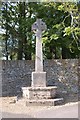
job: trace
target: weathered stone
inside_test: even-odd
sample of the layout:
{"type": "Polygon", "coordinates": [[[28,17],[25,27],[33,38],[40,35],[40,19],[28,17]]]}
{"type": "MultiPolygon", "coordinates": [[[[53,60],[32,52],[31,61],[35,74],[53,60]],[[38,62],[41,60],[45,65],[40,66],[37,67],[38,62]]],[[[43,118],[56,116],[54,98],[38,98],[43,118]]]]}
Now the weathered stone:
{"type": "Polygon", "coordinates": [[[35,72],[32,72],[32,82],[31,86],[34,87],[40,87],[38,86],[42,87],[41,86],[45,87],[46,85],[46,72],[43,72],[43,60],[42,45],[42,31],[45,31],[46,29],[46,25],[41,19],[37,19],[37,20],[34,24],[33,22],[32,29],[35,33],[36,37],[36,48],[35,63],[35,72]]]}
{"type": "Polygon", "coordinates": [[[32,30],[35,31],[36,35],[36,49],[35,64],[35,72],[32,72],[32,82],[31,87],[28,87],[22,88],[23,94],[23,100],[25,96],[26,100],[27,98],[28,100],[26,103],[30,104],[31,103],[35,104],[36,106],[37,102],[40,106],[40,104],[45,105],[55,105],[55,101],[57,101],[57,98],[54,102],[54,100],[47,100],[50,99],[54,99],[56,96],[57,91],[57,87],[56,86],[52,87],[47,87],[46,84],[46,72],[43,72],[43,60],[42,45],[42,40],[41,42],[42,36],[42,31],[45,30],[46,27],[44,26],[46,26],[44,22],[43,23],[41,19],[38,19],[32,26],[32,30]],[[37,98],[37,101],[33,101],[34,100],[36,100],[37,98]],[[32,101],[30,101],[31,100],[32,98],[32,101]]]}
{"type": "MultiPolygon", "coordinates": [[[[80,92],[77,91],[79,91],[78,87],[79,83],[79,79],[80,77],[77,76],[80,76],[79,68],[80,64],[78,59],[61,59],[63,60],[59,59],[58,60],[52,59],[54,60],[45,60],[44,63],[44,71],[48,72],[47,73],[47,77],[46,75],[47,80],[46,82],[47,86],[54,86],[54,85],[58,86],[58,91],[62,92],[63,91],[67,91],[68,95],[66,95],[66,99],[68,99],[69,94],[72,94],[74,97],[73,97],[75,100],[75,95],[74,95],[75,93],[74,94],[75,91],[79,93],[76,93],[79,95],[80,92]],[[61,75],[61,70],[64,73],[62,74],[61,75]],[[58,64],[60,63],[61,65],[58,64]],[[74,67],[73,65],[74,63],[74,67]]],[[[31,61],[27,60],[28,61],[24,60],[25,61],[21,60],[23,61],[3,61],[1,62],[2,68],[1,72],[2,76],[2,92],[4,96],[15,95],[19,94],[16,92],[22,87],[26,87],[31,86],[31,74],[33,70],[34,72],[34,61],[30,60],[31,61]],[[13,72],[14,70],[13,74],[10,74],[12,70],[13,72]],[[24,64],[23,67],[21,67],[22,65],[20,64],[24,64]],[[20,74],[21,72],[22,76],[21,78],[20,74]],[[10,81],[12,81],[12,84],[10,84],[10,81]],[[7,88],[11,87],[10,88],[10,89],[7,88]],[[20,87],[17,87],[18,86],[20,87]]]]}
{"type": "Polygon", "coordinates": [[[31,86],[34,87],[46,87],[46,72],[32,72],[32,82],[31,86]]]}
{"type": "Polygon", "coordinates": [[[28,99],[47,99],[54,98],[56,96],[57,88],[58,87],[55,86],[51,87],[24,87],[22,88],[23,92],[23,97],[24,97],[28,99]]]}
{"type": "Polygon", "coordinates": [[[2,61],[0,61],[0,97],[2,94],[2,61]]]}
{"type": "Polygon", "coordinates": [[[31,100],[27,99],[26,102],[26,106],[31,106],[29,105],[34,106],[54,106],[63,104],[63,98],[58,98],[56,99],[40,99],[38,100],[34,99],[36,100],[31,100]]]}

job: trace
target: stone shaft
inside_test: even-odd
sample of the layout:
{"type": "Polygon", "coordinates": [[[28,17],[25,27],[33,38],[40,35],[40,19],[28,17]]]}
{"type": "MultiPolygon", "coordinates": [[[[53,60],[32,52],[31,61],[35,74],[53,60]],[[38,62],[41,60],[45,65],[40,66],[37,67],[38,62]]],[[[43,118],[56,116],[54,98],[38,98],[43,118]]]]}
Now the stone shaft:
{"type": "Polygon", "coordinates": [[[38,72],[42,72],[43,70],[43,59],[42,46],[42,42],[41,37],[42,39],[42,34],[40,30],[39,29],[36,35],[36,50],[35,63],[35,71],[38,72]]]}

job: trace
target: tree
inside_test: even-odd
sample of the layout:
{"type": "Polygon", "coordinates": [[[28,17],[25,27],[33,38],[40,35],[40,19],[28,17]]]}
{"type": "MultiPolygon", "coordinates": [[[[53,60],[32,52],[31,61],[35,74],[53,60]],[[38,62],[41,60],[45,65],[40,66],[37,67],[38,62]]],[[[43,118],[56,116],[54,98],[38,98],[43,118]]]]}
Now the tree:
{"type": "MultiPolygon", "coordinates": [[[[80,40],[79,42],[80,36],[80,27],[79,23],[80,17],[79,8],[79,4],[66,2],[67,3],[57,3],[53,2],[45,3],[37,3],[39,2],[33,3],[18,2],[16,3],[6,3],[7,5],[7,12],[6,14],[6,9],[2,9],[2,25],[5,31],[6,30],[7,31],[8,37],[4,37],[5,39],[3,42],[7,40],[6,45],[6,51],[8,51],[8,58],[9,56],[11,60],[14,59],[22,60],[23,59],[27,60],[28,59],[32,59],[35,53],[35,38],[31,30],[31,25],[32,27],[33,22],[35,22],[37,18],[41,18],[47,25],[47,30],[43,35],[42,42],[43,40],[43,47],[44,59],[51,59],[55,58],[56,59],[60,58],[64,59],[71,58],[79,58],[80,54],[80,40]],[[6,24],[7,24],[7,28],[6,29],[6,24]],[[7,21],[7,22],[4,21],[8,20],[7,21]]],[[[3,4],[3,8],[6,8],[6,6],[4,2],[3,4]]]]}

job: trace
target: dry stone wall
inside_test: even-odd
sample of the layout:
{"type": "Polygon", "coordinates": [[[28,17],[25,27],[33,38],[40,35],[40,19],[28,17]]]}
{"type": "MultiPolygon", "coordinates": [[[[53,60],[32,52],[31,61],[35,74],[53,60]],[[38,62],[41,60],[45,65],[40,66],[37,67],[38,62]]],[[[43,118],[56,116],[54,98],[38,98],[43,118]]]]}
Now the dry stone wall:
{"type": "MultiPolygon", "coordinates": [[[[78,73],[79,69],[78,70],[79,66],[79,60],[77,59],[59,59],[55,60],[46,60],[42,63],[44,63],[44,71],[48,72],[47,73],[47,86],[52,86],[56,85],[58,87],[58,91],[64,93],[78,93],[78,84],[79,84],[78,80],[79,72],[78,73]]],[[[2,95],[5,96],[11,96],[16,95],[20,92],[21,88],[21,87],[30,86],[31,84],[31,74],[34,70],[34,61],[27,61],[29,60],[25,61],[26,60],[22,61],[18,60],[19,61],[0,61],[0,65],[2,65],[2,70],[0,70],[0,74],[2,74],[2,95]]]]}
{"type": "Polygon", "coordinates": [[[0,97],[2,94],[2,61],[0,61],[0,97]]]}

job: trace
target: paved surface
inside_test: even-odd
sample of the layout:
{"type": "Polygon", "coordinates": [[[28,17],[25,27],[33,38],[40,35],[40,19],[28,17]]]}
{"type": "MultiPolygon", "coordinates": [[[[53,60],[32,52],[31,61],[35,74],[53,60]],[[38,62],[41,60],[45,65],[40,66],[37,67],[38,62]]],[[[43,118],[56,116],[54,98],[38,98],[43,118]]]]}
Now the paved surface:
{"type": "Polygon", "coordinates": [[[35,114],[34,117],[39,118],[78,118],[78,104],[74,104],[76,105],[65,106],[55,109],[51,108],[47,110],[43,111],[41,111],[35,114]]]}
{"type": "Polygon", "coordinates": [[[3,112],[2,117],[5,118],[78,118],[78,104],[72,104],[74,105],[62,106],[54,109],[53,107],[48,108],[45,110],[41,110],[37,112],[36,111],[33,115],[23,114],[18,114],[14,113],[13,115],[13,113],[3,112]]]}
{"type": "Polygon", "coordinates": [[[2,113],[2,118],[34,118],[29,115],[25,114],[20,114],[14,113],[16,114],[5,112],[2,113]]]}

